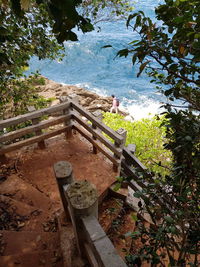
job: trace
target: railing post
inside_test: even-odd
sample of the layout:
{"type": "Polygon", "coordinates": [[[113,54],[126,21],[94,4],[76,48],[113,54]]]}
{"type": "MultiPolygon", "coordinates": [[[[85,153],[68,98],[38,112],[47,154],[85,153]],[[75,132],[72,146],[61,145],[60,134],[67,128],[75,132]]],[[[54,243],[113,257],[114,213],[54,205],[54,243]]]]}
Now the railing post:
{"type": "MultiPolygon", "coordinates": [[[[123,137],[123,141],[121,143],[117,143],[115,140],[115,145],[118,149],[119,148],[123,149],[125,144],[126,140],[127,131],[125,129],[121,128],[116,131],[116,132],[122,136],[123,137]]],[[[119,165],[113,164],[113,170],[119,174],[121,166],[121,162],[119,165]]],[[[120,158],[118,155],[114,154],[114,157],[118,159],[121,159],[122,155],[121,156],[120,158]]]]}
{"type": "MultiPolygon", "coordinates": [[[[43,140],[39,142],[38,143],[38,147],[41,149],[45,149],[46,145],[45,147],[45,141],[43,140]]],[[[35,118],[30,121],[32,121],[32,125],[36,125],[39,124],[40,120],[39,118],[35,118]]],[[[28,106],[28,111],[31,112],[36,111],[35,107],[33,106],[28,106]]],[[[38,136],[42,134],[42,130],[41,129],[36,131],[35,130],[35,135],[38,136]]]]}
{"type": "MultiPolygon", "coordinates": [[[[68,97],[66,96],[60,96],[59,99],[60,103],[67,102],[69,101],[68,97]]],[[[65,133],[66,139],[67,139],[71,137],[72,137],[72,129],[68,129],[65,133]]],[[[70,111],[70,109],[68,108],[64,110],[63,111],[63,115],[68,115],[70,111]]],[[[65,121],[64,125],[67,126],[70,124],[70,121],[66,122],[65,121]]]]}
{"type": "Polygon", "coordinates": [[[129,149],[130,153],[134,154],[136,150],[136,145],[134,144],[128,144],[127,149],[128,151],[129,149]]]}
{"type": "MultiPolygon", "coordinates": [[[[69,94],[68,97],[68,101],[72,100],[73,102],[78,104],[79,102],[79,98],[77,94],[73,93],[71,94],[69,94]]],[[[73,132],[73,134],[76,134],[76,130],[74,129],[70,132],[73,132]]],[[[74,111],[71,105],[71,111],[72,109],[74,113],[77,113],[75,110],[74,111]]]]}
{"type": "Polygon", "coordinates": [[[56,178],[60,194],[64,209],[66,216],[67,220],[68,219],[70,218],[69,214],[68,205],[64,192],[64,186],[66,186],[70,184],[74,181],[72,167],[70,163],[66,161],[60,161],[54,164],[54,171],[56,178]]]}
{"type": "Polygon", "coordinates": [[[69,205],[70,214],[78,247],[78,252],[79,250],[80,255],[84,256],[84,254],[85,254],[83,245],[85,238],[83,232],[83,227],[81,218],[85,216],[89,216],[92,215],[98,218],[98,200],[97,191],[95,186],[89,182],[85,180],[86,181],[76,181],[69,185],[65,191],[65,195],[68,201],[69,205]]]}
{"type": "MultiPolygon", "coordinates": [[[[102,121],[103,118],[102,113],[100,110],[97,110],[92,113],[96,118],[97,120],[102,121]]],[[[93,145],[93,153],[95,154],[99,153],[98,152],[97,148],[93,145]]],[[[93,129],[97,129],[96,125],[93,123],[92,122],[92,127],[93,129]]],[[[98,139],[93,135],[94,136],[92,136],[94,140],[98,139]]]]}

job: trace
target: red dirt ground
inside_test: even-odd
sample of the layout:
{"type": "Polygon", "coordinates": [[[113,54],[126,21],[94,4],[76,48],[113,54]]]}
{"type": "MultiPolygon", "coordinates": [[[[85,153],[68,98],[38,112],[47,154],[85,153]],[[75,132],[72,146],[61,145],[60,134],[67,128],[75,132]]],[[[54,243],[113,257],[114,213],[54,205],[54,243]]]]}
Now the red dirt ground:
{"type": "MultiPolygon", "coordinates": [[[[0,232],[0,237],[5,245],[0,244],[2,258],[0,260],[0,266],[14,266],[15,262],[20,266],[30,266],[27,259],[31,260],[31,266],[36,266],[42,261],[44,266],[49,266],[47,262],[48,258],[47,250],[54,252],[49,259],[54,260],[58,260],[60,251],[55,242],[53,248],[49,245],[52,239],[52,233],[56,241],[58,237],[56,226],[52,222],[55,213],[59,214],[61,209],[60,198],[53,169],[53,165],[59,161],[69,161],[72,166],[75,179],[80,180],[87,180],[96,185],[99,195],[105,191],[115,180],[116,174],[112,169],[112,165],[101,153],[95,154],[92,153],[92,146],[78,134],[74,134],[70,139],[66,139],[65,135],[61,135],[46,141],[46,148],[41,150],[36,145],[22,148],[23,149],[7,154],[8,163],[1,165],[1,174],[0,197],[0,202],[2,206],[0,211],[4,209],[4,206],[8,207],[7,213],[11,220],[10,224],[5,221],[5,225],[0,232]],[[45,241],[45,248],[40,256],[40,238],[45,241]],[[43,232],[48,232],[44,239],[43,235],[43,232]],[[22,220],[16,212],[22,215],[22,220]],[[27,247],[27,242],[31,244],[27,247]],[[31,255],[27,254],[31,250],[31,255]],[[21,242],[25,239],[26,242],[21,242]],[[25,256],[24,251],[27,251],[25,256]],[[13,226],[13,219],[15,223],[13,226]],[[6,178],[4,179],[4,173],[6,178]]],[[[62,263],[60,260],[51,266],[61,267],[62,263]]],[[[72,263],[74,264],[68,266],[79,267],[83,265],[72,263]]],[[[69,250],[69,254],[74,252],[69,250]]],[[[71,236],[72,242],[74,237],[71,236]]]]}
{"type": "Polygon", "coordinates": [[[96,155],[92,153],[92,146],[78,134],[67,140],[64,135],[57,136],[56,138],[52,138],[46,141],[46,149],[41,150],[33,146],[23,149],[19,152],[15,153],[10,153],[9,158],[17,160],[17,170],[21,173],[23,180],[31,182],[35,185],[52,199],[57,199],[58,195],[54,188],[56,182],[53,170],[53,166],[56,162],[65,160],[71,163],[75,179],[79,180],[83,180],[85,179],[96,185],[99,194],[100,194],[115,181],[116,173],[112,169],[112,164],[100,153],[96,155]]]}

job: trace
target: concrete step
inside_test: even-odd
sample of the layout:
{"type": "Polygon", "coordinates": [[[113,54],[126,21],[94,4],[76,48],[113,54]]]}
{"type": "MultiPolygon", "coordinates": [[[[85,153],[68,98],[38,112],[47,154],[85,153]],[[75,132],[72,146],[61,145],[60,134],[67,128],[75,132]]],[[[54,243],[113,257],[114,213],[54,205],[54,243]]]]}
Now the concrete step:
{"type": "Polygon", "coordinates": [[[52,210],[53,203],[52,202],[46,195],[42,193],[27,182],[23,180],[16,175],[10,175],[1,185],[0,190],[0,194],[7,196],[15,200],[20,201],[31,206],[38,207],[39,207],[45,211],[48,212],[52,210]]]}
{"type": "Polygon", "coordinates": [[[51,250],[57,252],[57,255],[60,248],[60,239],[59,232],[52,233],[50,232],[22,231],[16,232],[18,231],[0,231],[0,240],[1,248],[0,253],[2,256],[6,256],[25,253],[41,252],[45,250],[51,250]]]}
{"type": "Polygon", "coordinates": [[[59,255],[55,255],[54,251],[50,251],[48,250],[46,251],[29,253],[25,253],[16,255],[2,256],[0,256],[0,267],[40,267],[38,266],[45,267],[63,267],[63,264],[62,259],[59,255]]]}
{"type": "Polygon", "coordinates": [[[38,231],[55,232],[57,227],[57,225],[56,227],[57,222],[54,215],[51,215],[43,211],[42,209],[31,206],[24,203],[2,195],[0,195],[0,230],[4,230],[19,231],[23,230],[26,231],[32,231],[36,230],[38,231]]]}

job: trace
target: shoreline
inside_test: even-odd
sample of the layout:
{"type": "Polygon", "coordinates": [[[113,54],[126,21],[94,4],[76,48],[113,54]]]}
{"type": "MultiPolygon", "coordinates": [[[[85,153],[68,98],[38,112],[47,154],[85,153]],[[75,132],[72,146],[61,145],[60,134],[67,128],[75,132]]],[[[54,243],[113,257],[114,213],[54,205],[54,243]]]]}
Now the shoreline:
{"type": "MultiPolygon", "coordinates": [[[[45,79],[45,83],[46,84],[37,86],[39,95],[44,97],[45,98],[54,98],[56,99],[52,101],[51,105],[55,105],[60,103],[59,98],[65,96],[72,95],[70,94],[75,94],[78,96],[79,104],[83,106],[85,108],[90,112],[94,112],[94,111],[98,110],[106,112],[110,112],[110,109],[112,105],[112,97],[101,96],[93,92],[89,91],[86,89],[73,85],[69,85],[61,83],[58,83],[43,76],[41,77],[45,79]]],[[[124,111],[119,108],[119,114],[125,116],[129,116],[130,114],[124,111]]]]}

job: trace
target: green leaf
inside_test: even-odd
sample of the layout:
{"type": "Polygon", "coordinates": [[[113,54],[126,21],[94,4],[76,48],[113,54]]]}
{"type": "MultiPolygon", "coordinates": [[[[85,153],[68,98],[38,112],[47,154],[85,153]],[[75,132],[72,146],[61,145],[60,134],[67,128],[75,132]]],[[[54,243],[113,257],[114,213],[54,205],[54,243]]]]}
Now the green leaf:
{"type": "Polygon", "coordinates": [[[137,75],[137,77],[139,77],[147,65],[150,61],[151,60],[149,60],[145,62],[140,65],[140,67],[139,71],[137,75]]]}
{"type": "Polygon", "coordinates": [[[121,187],[121,183],[116,183],[114,186],[113,190],[116,191],[118,191],[121,187]]]}
{"type": "Polygon", "coordinates": [[[108,48],[113,46],[111,45],[106,45],[101,48],[108,48]]]}
{"type": "Polygon", "coordinates": [[[131,215],[132,220],[136,222],[138,219],[137,215],[133,213],[131,215]]]}

